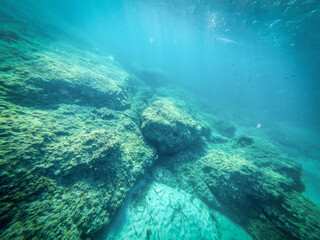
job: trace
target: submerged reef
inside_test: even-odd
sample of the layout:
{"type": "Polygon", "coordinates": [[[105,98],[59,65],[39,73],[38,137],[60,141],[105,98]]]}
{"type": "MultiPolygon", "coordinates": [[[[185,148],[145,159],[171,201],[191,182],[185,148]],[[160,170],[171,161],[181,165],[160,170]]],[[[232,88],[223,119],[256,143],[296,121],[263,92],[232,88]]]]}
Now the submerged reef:
{"type": "Polygon", "coordinates": [[[59,41],[54,37],[63,33],[48,31],[22,13],[15,13],[5,4],[1,10],[1,22],[1,62],[0,99],[1,111],[0,126],[1,142],[0,146],[1,186],[0,209],[1,239],[82,239],[91,237],[111,221],[130,189],[152,163],[156,155],[154,149],[147,145],[140,131],[136,104],[130,104],[133,94],[130,87],[134,80],[129,80],[129,74],[107,57],[96,54],[91,50],[80,48],[78,42],[70,40],[59,41]],[[28,31],[24,31],[25,24],[19,17],[27,18],[31,23],[28,31]]]}
{"type": "Polygon", "coordinates": [[[221,212],[246,229],[253,239],[317,239],[320,233],[319,224],[319,207],[301,195],[304,186],[300,179],[301,168],[294,160],[289,158],[278,151],[269,143],[262,139],[247,137],[239,137],[231,140],[227,143],[208,147],[206,151],[196,153],[192,152],[182,152],[172,157],[167,155],[161,159],[161,167],[154,174],[155,179],[170,186],[177,186],[188,191],[201,199],[211,207],[221,212]]]}
{"type": "MultiPolygon", "coordinates": [[[[189,94],[159,77],[153,85],[151,73],[135,74],[140,71],[129,71],[107,56],[102,56],[70,33],[65,33],[54,17],[55,25],[31,17],[32,7],[16,12],[17,6],[11,8],[7,0],[0,9],[0,115],[0,171],[0,239],[91,239],[106,228],[114,218],[134,185],[149,172],[154,180],[162,184],[153,186],[173,192],[182,190],[200,199],[209,208],[220,212],[242,227],[255,239],[318,239],[320,235],[320,208],[303,196],[304,185],[301,181],[301,166],[264,139],[247,136],[235,136],[236,126],[207,111],[189,94]]],[[[145,229],[141,234],[151,237],[152,232],[145,229]]],[[[185,217],[177,210],[177,220],[185,217]]],[[[167,201],[165,190],[161,196],[167,201]]],[[[181,202],[190,207],[190,202],[181,202]]]]}
{"type": "Polygon", "coordinates": [[[160,153],[169,154],[178,152],[184,149],[189,148],[199,140],[204,131],[204,127],[198,123],[189,115],[181,109],[175,106],[173,101],[163,98],[155,101],[142,112],[142,121],[141,130],[145,137],[158,149],[160,153]]]}

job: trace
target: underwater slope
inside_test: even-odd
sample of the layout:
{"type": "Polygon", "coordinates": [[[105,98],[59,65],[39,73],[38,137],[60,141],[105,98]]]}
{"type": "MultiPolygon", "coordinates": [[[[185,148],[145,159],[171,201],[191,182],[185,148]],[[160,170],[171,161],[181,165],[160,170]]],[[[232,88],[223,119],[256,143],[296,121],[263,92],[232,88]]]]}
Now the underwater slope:
{"type": "MultiPolygon", "coordinates": [[[[150,84],[150,73],[148,79],[139,79],[126,71],[110,57],[97,54],[92,48],[73,35],[72,30],[48,13],[43,13],[47,20],[34,14],[35,6],[18,6],[5,0],[0,9],[0,42],[1,56],[0,75],[1,109],[0,130],[1,138],[0,151],[1,167],[0,184],[1,188],[0,209],[0,239],[92,239],[112,221],[135,183],[149,170],[153,180],[163,185],[153,185],[162,189],[163,202],[167,202],[166,194],[170,193],[183,197],[175,191],[183,190],[203,201],[207,207],[219,211],[244,228],[255,239],[318,239],[320,232],[319,207],[301,195],[303,185],[300,179],[301,167],[265,140],[248,136],[235,137],[235,126],[214,115],[209,106],[205,110],[194,97],[178,88],[165,85],[159,88],[143,85],[146,81],[150,84]]],[[[141,218],[141,236],[157,239],[153,232],[145,232],[145,223],[141,218]]],[[[176,204],[192,209],[191,203],[178,198],[176,204]]],[[[178,221],[186,214],[179,208],[178,221]]],[[[170,220],[167,215],[163,222],[170,220]]]]}
{"type": "Polygon", "coordinates": [[[18,6],[2,5],[1,10],[1,128],[1,144],[0,148],[1,162],[1,231],[0,235],[2,239],[78,239],[90,236],[110,222],[115,212],[120,206],[128,191],[154,159],[155,153],[145,142],[137,124],[137,118],[130,101],[132,96],[128,74],[109,59],[79,47],[79,43],[73,39],[56,40],[64,33],[58,29],[52,31],[53,26],[42,24],[28,15],[33,9],[17,12],[18,6]]]}

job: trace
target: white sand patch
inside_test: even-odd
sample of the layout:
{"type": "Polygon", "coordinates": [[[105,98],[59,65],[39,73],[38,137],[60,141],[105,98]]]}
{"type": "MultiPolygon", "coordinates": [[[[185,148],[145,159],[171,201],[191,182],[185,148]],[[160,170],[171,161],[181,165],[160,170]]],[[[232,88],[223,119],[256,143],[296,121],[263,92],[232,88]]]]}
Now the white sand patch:
{"type": "Polygon", "coordinates": [[[238,239],[251,239],[246,232],[231,222],[225,217],[217,212],[210,211],[200,200],[185,192],[180,190],[180,191],[159,183],[154,182],[145,188],[141,187],[144,183],[140,183],[138,187],[132,191],[118,215],[109,228],[105,237],[101,238],[110,240],[113,239],[142,239],[159,240],[163,239],[167,240],[183,239],[187,240],[204,239],[212,240],[217,239],[238,239]]]}

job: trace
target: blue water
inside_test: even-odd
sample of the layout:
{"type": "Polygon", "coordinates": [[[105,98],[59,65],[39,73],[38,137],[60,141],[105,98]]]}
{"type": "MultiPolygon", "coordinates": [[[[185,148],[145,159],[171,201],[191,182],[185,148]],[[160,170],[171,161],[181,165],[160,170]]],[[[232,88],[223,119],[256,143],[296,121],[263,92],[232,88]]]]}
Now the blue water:
{"type": "Polygon", "coordinates": [[[57,0],[0,0],[0,166],[1,170],[0,223],[0,239],[118,239],[238,239],[295,239],[319,240],[320,209],[320,124],[320,0],[79,0],[75,1],[57,0]]]}
{"type": "Polygon", "coordinates": [[[169,1],[141,1],[78,1],[69,5],[63,1],[48,1],[48,7],[68,22],[75,26],[86,38],[92,40],[98,48],[108,51],[119,61],[130,64],[138,64],[163,71],[174,81],[186,86],[207,97],[223,108],[234,108],[258,120],[265,118],[288,122],[319,131],[318,121],[319,117],[319,46],[320,34],[318,30],[320,24],[319,1],[169,1]]]}

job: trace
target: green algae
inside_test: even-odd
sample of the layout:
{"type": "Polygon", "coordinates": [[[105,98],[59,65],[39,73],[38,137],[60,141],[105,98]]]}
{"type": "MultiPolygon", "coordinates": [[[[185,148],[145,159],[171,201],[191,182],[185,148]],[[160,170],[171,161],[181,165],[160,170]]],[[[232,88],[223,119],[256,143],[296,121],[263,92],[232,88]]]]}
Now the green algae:
{"type": "Polygon", "coordinates": [[[96,116],[93,121],[92,108],[80,110],[78,106],[62,106],[56,110],[47,111],[30,109],[23,107],[15,106],[20,110],[3,112],[1,132],[9,133],[1,144],[0,150],[2,169],[6,169],[9,174],[1,178],[2,182],[9,178],[3,188],[10,190],[10,194],[3,196],[2,200],[5,213],[12,215],[3,218],[8,222],[22,221],[18,230],[14,225],[8,227],[2,236],[6,237],[23,236],[37,236],[41,238],[50,238],[54,236],[62,236],[66,239],[75,239],[87,231],[89,236],[110,222],[112,216],[121,204],[128,191],[154,158],[153,151],[147,147],[135,123],[125,118],[109,122],[96,116]],[[54,226],[59,226],[65,222],[67,227],[56,231],[54,226]],[[117,128],[120,120],[125,128],[117,128]],[[40,218],[44,211],[47,218],[40,218]],[[17,170],[22,177],[17,178],[17,170]],[[32,209],[24,206],[32,205],[32,209]],[[70,115],[64,115],[67,110],[70,115]],[[13,179],[18,183],[12,183],[13,179]],[[30,198],[29,194],[35,197],[30,198]],[[11,206],[8,210],[6,206],[11,206]],[[29,179],[27,184],[26,177],[29,179]]]}
{"type": "Polygon", "coordinates": [[[141,128],[144,135],[147,139],[155,144],[161,153],[173,153],[178,152],[186,148],[188,148],[198,140],[199,140],[203,134],[205,127],[196,122],[191,116],[181,109],[175,106],[173,100],[162,98],[155,101],[142,112],[142,123],[141,128]]]}
{"type": "Polygon", "coordinates": [[[312,239],[320,233],[318,227],[319,221],[318,215],[319,207],[301,195],[304,187],[300,179],[301,167],[292,159],[282,153],[269,143],[262,139],[252,137],[250,141],[245,141],[248,145],[243,144],[243,138],[239,148],[237,137],[224,144],[214,145],[208,145],[207,149],[199,153],[189,152],[182,152],[172,157],[166,156],[159,160],[164,168],[159,172],[154,174],[155,179],[169,185],[178,187],[196,195],[211,207],[220,211],[245,228],[254,239],[312,239]],[[168,171],[172,173],[162,173],[168,171]]]}
{"type": "MultiPolygon", "coordinates": [[[[315,239],[319,235],[319,208],[300,194],[304,188],[301,179],[301,166],[263,139],[248,136],[234,137],[236,129],[234,125],[216,116],[206,104],[197,102],[196,98],[184,90],[167,85],[169,81],[161,75],[156,83],[151,82],[150,76],[160,75],[151,71],[133,77],[119,65],[108,57],[97,54],[89,48],[81,47],[69,37],[62,41],[46,32],[47,23],[42,25],[37,22],[26,28],[24,17],[35,22],[26,12],[12,13],[9,8],[3,7],[0,13],[13,21],[7,21],[1,16],[0,35],[0,137],[0,166],[2,170],[0,177],[2,195],[0,199],[0,237],[4,239],[84,239],[93,237],[111,222],[130,190],[146,171],[150,170],[156,180],[176,188],[183,189],[198,197],[211,208],[218,210],[242,226],[256,239],[315,239]],[[158,165],[149,168],[157,160],[158,165]]],[[[182,209],[177,207],[171,216],[173,221],[184,218],[182,209]]],[[[63,35],[60,28],[56,28],[56,34],[63,35]]]]}
{"type": "MultiPolygon", "coordinates": [[[[128,82],[129,75],[106,56],[98,55],[75,44],[53,40],[50,36],[45,36],[45,29],[35,27],[37,22],[27,31],[22,30],[19,21],[14,24],[9,23],[1,25],[1,39],[0,43],[1,53],[1,85],[0,153],[2,173],[0,177],[1,188],[4,193],[1,197],[1,238],[12,239],[30,238],[35,239],[78,239],[92,236],[110,222],[116,211],[121,205],[127,193],[136,181],[150,165],[154,158],[154,150],[147,146],[137,124],[121,111],[130,108],[129,101],[131,97],[128,82]],[[107,120],[98,113],[102,105],[117,118],[107,120]]],[[[134,110],[128,113],[136,119],[134,110]]]]}

